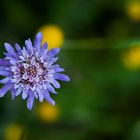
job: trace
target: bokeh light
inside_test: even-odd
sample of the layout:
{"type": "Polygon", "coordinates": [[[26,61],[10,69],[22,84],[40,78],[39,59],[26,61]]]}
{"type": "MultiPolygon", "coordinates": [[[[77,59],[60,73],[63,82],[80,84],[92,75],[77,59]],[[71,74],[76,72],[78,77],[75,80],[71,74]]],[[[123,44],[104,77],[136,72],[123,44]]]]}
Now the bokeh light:
{"type": "Polygon", "coordinates": [[[60,110],[57,105],[53,106],[45,102],[41,103],[43,104],[40,104],[37,111],[39,119],[44,122],[48,123],[52,123],[57,121],[59,119],[60,111],[60,110]]]}
{"type": "Polygon", "coordinates": [[[43,38],[43,43],[47,42],[48,44],[48,48],[50,49],[54,48],[58,48],[61,47],[64,41],[64,34],[61,28],[56,25],[45,25],[38,30],[41,32],[42,32],[43,38]]]}
{"type": "Polygon", "coordinates": [[[138,0],[133,0],[129,2],[128,2],[127,6],[126,10],[127,8],[127,13],[131,20],[132,19],[134,21],[140,21],[140,1],[138,0]]]}
{"type": "Polygon", "coordinates": [[[16,124],[11,124],[7,126],[6,126],[4,135],[5,139],[6,140],[20,140],[22,136],[23,129],[20,125],[16,124]]]}
{"type": "Polygon", "coordinates": [[[130,70],[135,70],[140,69],[140,44],[136,44],[138,45],[131,45],[129,49],[125,51],[122,57],[123,61],[123,62],[126,68],[128,68],[130,70]]]}

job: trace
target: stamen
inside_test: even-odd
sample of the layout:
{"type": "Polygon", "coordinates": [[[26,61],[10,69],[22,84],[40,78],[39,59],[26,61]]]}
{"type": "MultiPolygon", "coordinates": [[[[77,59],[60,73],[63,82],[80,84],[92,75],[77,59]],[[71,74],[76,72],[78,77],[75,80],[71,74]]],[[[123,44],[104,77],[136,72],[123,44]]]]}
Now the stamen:
{"type": "Polygon", "coordinates": [[[21,81],[20,79],[19,84],[27,85],[27,84],[31,87],[33,87],[33,85],[38,83],[43,80],[45,80],[45,78],[48,72],[47,67],[45,67],[43,62],[42,61],[37,59],[38,58],[32,57],[30,56],[26,62],[21,60],[17,66],[18,71],[17,72],[16,74],[20,76],[21,77],[21,81]],[[32,59],[34,62],[34,64],[28,62],[31,62],[32,59]]]}

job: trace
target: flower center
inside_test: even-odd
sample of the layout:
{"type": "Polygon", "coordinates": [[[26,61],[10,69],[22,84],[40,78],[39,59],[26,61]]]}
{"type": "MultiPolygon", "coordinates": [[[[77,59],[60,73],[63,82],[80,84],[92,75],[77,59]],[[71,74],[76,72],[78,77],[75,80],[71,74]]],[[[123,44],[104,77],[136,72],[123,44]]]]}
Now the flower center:
{"type": "Polygon", "coordinates": [[[15,85],[19,85],[19,84],[23,86],[23,85],[27,85],[32,88],[35,85],[42,82],[46,78],[48,73],[48,69],[46,65],[45,66],[44,62],[39,59],[38,59],[35,57],[28,57],[26,61],[24,60],[19,60],[16,64],[11,67],[14,70],[12,70],[14,74],[14,75],[12,79],[13,82],[16,81],[15,85]]]}
{"type": "Polygon", "coordinates": [[[32,65],[33,66],[30,66],[26,69],[27,75],[32,77],[36,77],[37,72],[36,67],[32,65]]]}

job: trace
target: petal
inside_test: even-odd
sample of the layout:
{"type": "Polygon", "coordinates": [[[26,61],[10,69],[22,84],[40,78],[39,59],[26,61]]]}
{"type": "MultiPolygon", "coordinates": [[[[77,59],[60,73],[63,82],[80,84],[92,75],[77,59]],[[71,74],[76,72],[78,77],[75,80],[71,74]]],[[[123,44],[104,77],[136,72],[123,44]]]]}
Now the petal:
{"type": "Polygon", "coordinates": [[[11,90],[11,96],[12,100],[14,100],[16,96],[15,92],[16,94],[16,89],[13,87],[11,90]]]}
{"type": "Polygon", "coordinates": [[[22,51],[21,51],[24,58],[27,59],[28,55],[29,56],[25,47],[23,47],[22,51]]]}
{"type": "Polygon", "coordinates": [[[41,46],[42,40],[42,33],[40,32],[36,34],[38,35],[35,36],[34,44],[34,48],[35,47],[37,51],[39,51],[41,46]]]}
{"type": "Polygon", "coordinates": [[[18,58],[18,57],[15,52],[14,54],[12,53],[5,53],[3,54],[7,57],[5,58],[10,58],[8,57],[13,58],[18,58]]]}
{"type": "Polygon", "coordinates": [[[47,55],[52,58],[53,57],[58,53],[59,53],[60,49],[61,48],[53,48],[55,49],[50,49],[52,50],[48,51],[47,55]]]}
{"type": "Polygon", "coordinates": [[[10,78],[8,77],[5,78],[1,80],[0,79],[0,83],[4,84],[8,82],[9,82],[10,78]]]}
{"type": "Polygon", "coordinates": [[[40,49],[39,55],[42,56],[47,52],[48,43],[44,43],[40,49]]]}
{"type": "Polygon", "coordinates": [[[59,82],[54,79],[51,78],[50,82],[52,83],[55,88],[60,88],[60,86],[59,82]]]}
{"type": "Polygon", "coordinates": [[[23,101],[24,100],[27,98],[28,92],[29,91],[23,90],[22,97],[23,101]]]}
{"type": "Polygon", "coordinates": [[[15,52],[12,46],[8,43],[4,43],[5,47],[5,49],[6,49],[8,53],[12,53],[15,54],[15,52]]]}
{"type": "Polygon", "coordinates": [[[30,55],[31,53],[32,55],[33,50],[32,43],[30,39],[29,39],[25,41],[26,48],[30,55]]]}
{"type": "Polygon", "coordinates": [[[42,102],[43,102],[44,96],[42,95],[44,94],[40,92],[38,93],[39,101],[42,102]]]}
{"type": "Polygon", "coordinates": [[[47,50],[48,46],[48,43],[46,42],[42,45],[41,49],[42,48],[46,50],[47,50]]]}
{"type": "Polygon", "coordinates": [[[3,66],[10,66],[10,61],[6,59],[0,59],[0,65],[3,66]]]}
{"type": "Polygon", "coordinates": [[[52,65],[52,69],[59,68],[61,66],[57,64],[54,65],[52,65]]]}
{"type": "Polygon", "coordinates": [[[51,98],[49,93],[46,89],[46,91],[44,91],[44,96],[45,100],[51,104],[51,105],[55,105],[55,101],[51,98]]]}
{"type": "Polygon", "coordinates": [[[50,59],[52,60],[48,60],[49,66],[48,64],[49,67],[58,60],[58,57],[54,58],[50,59]]]}
{"type": "Polygon", "coordinates": [[[34,94],[32,90],[29,90],[28,94],[29,94],[27,101],[27,107],[30,111],[32,109],[34,101],[34,94]]]}
{"type": "Polygon", "coordinates": [[[3,97],[6,93],[6,92],[12,88],[13,84],[10,82],[6,84],[0,89],[0,97],[3,97]]]}
{"type": "Polygon", "coordinates": [[[54,72],[63,72],[65,70],[62,68],[54,68],[54,72]]]}
{"type": "Polygon", "coordinates": [[[48,91],[49,91],[54,94],[58,94],[57,93],[51,84],[47,84],[47,87],[48,91]]]}
{"type": "Polygon", "coordinates": [[[21,53],[22,50],[20,46],[19,46],[16,42],[15,47],[18,53],[21,53]]]}
{"type": "Polygon", "coordinates": [[[12,76],[12,73],[9,71],[0,71],[0,75],[5,76],[12,76]]]}
{"type": "Polygon", "coordinates": [[[36,92],[38,93],[39,101],[42,102],[44,98],[42,91],[38,88],[36,88],[36,92]]]}
{"type": "Polygon", "coordinates": [[[6,49],[8,53],[5,53],[6,56],[15,57],[17,57],[17,54],[15,52],[13,47],[8,43],[4,43],[5,47],[5,49],[6,49]]]}
{"type": "Polygon", "coordinates": [[[8,67],[0,66],[0,71],[3,70],[1,71],[8,70],[10,69],[8,67]]]}
{"type": "Polygon", "coordinates": [[[38,99],[38,95],[35,91],[34,93],[34,97],[37,99],[38,99]]]}
{"type": "Polygon", "coordinates": [[[17,96],[21,94],[22,90],[22,89],[23,88],[19,87],[16,92],[15,95],[17,96]]]}
{"type": "Polygon", "coordinates": [[[70,81],[70,79],[67,75],[58,73],[55,73],[54,76],[55,79],[63,81],[70,81]]]}
{"type": "Polygon", "coordinates": [[[10,64],[15,65],[17,62],[17,60],[15,59],[11,59],[10,62],[10,64]]]}

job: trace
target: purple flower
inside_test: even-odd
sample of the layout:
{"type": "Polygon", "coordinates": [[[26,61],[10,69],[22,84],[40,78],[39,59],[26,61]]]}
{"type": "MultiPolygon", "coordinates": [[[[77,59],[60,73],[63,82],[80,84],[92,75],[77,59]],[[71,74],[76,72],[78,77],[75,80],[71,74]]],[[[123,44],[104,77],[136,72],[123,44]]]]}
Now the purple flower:
{"type": "Polygon", "coordinates": [[[27,107],[30,111],[32,109],[34,100],[35,98],[39,100],[41,103],[44,99],[48,102],[53,105],[55,105],[55,101],[51,98],[50,93],[54,94],[58,94],[57,93],[54,88],[60,88],[60,83],[56,80],[66,81],[70,81],[69,77],[65,75],[60,73],[64,71],[65,70],[58,65],[59,64],[53,64],[57,61],[58,57],[54,57],[60,50],[59,48],[55,48],[48,51],[47,48],[48,44],[46,43],[42,45],[42,36],[41,32],[40,32],[36,35],[35,40],[33,45],[30,39],[29,39],[25,41],[25,47],[21,48],[16,42],[15,46],[15,50],[10,44],[6,43],[4,44],[7,52],[5,54],[4,52],[5,57],[4,59],[0,59],[0,75],[5,76],[5,78],[1,80],[0,79],[0,83],[4,84],[4,85],[0,90],[0,97],[2,97],[6,94],[9,89],[11,92],[12,99],[21,94],[22,94],[22,99],[27,99],[27,107]]]}

